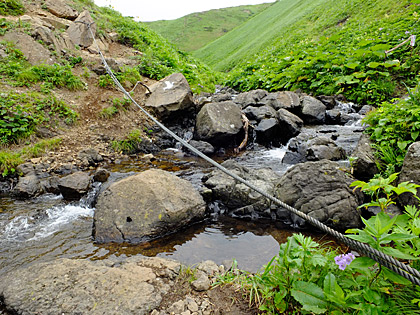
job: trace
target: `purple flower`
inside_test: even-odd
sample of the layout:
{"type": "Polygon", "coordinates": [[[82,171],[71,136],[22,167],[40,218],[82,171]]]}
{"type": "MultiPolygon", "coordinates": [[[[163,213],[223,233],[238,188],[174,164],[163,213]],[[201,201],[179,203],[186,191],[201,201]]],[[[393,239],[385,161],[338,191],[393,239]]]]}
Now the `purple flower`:
{"type": "Polygon", "coordinates": [[[334,258],[335,262],[339,267],[340,270],[345,270],[348,265],[356,258],[352,253],[348,253],[350,254],[344,254],[337,256],[334,258]]]}
{"type": "Polygon", "coordinates": [[[410,31],[406,31],[405,34],[410,34],[410,31]]]}
{"type": "Polygon", "coordinates": [[[383,30],[382,26],[380,29],[379,27],[379,31],[383,30]]]}

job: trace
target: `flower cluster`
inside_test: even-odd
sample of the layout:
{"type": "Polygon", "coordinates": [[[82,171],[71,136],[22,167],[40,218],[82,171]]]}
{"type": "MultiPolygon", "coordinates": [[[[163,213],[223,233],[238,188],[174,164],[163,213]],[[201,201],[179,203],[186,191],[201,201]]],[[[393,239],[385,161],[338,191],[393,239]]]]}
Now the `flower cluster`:
{"type": "Polygon", "coordinates": [[[348,253],[350,254],[344,254],[337,256],[334,258],[335,262],[339,267],[340,270],[345,270],[348,265],[356,258],[352,253],[348,253]]]}

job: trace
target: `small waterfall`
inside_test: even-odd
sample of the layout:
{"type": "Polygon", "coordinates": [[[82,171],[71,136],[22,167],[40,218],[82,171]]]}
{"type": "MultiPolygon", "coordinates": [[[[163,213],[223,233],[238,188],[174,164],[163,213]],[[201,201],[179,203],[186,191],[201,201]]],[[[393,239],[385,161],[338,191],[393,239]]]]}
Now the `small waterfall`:
{"type": "MultiPolygon", "coordinates": [[[[61,230],[62,226],[81,218],[86,217],[92,217],[94,213],[93,205],[99,191],[100,183],[95,183],[87,195],[83,197],[80,201],[67,204],[61,204],[49,208],[39,213],[29,213],[25,215],[19,215],[15,217],[2,228],[0,230],[0,237],[2,240],[20,242],[38,240],[49,236],[61,230]]],[[[48,198],[55,199],[60,198],[56,196],[44,196],[38,199],[44,199],[48,198]]]]}

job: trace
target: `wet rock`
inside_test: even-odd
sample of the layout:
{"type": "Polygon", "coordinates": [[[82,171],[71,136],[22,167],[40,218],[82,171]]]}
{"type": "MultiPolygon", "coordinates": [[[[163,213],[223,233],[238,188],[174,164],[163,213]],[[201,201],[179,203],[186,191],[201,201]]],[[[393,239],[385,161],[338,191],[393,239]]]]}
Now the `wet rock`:
{"type": "Polygon", "coordinates": [[[256,89],[258,90],[254,90],[247,92],[241,93],[235,97],[234,102],[240,106],[243,109],[249,106],[254,106],[258,104],[262,104],[260,102],[264,97],[268,95],[267,91],[260,89],[256,89]]]}
{"type": "MultiPolygon", "coordinates": [[[[210,155],[214,153],[215,151],[215,149],[210,143],[203,141],[190,140],[189,143],[191,145],[198,150],[203,153],[207,155],[210,155]]],[[[187,149],[188,148],[183,147],[184,152],[185,150],[192,154],[195,154],[187,149]]]]}
{"type": "Polygon", "coordinates": [[[216,94],[211,97],[211,102],[219,102],[228,101],[232,100],[232,95],[230,93],[226,92],[222,93],[216,94]]]}
{"type": "Polygon", "coordinates": [[[375,108],[370,105],[365,105],[357,112],[361,115],[365,115],[369,112],[375,108]]]}
{"type": "Polygon", "coordinates": [[[22,176],[30,175],[35,173],[35,168],[33,164],[29,162],[25,163],[18,165],[16,169],[17,173],[21,175],[22,176]]]}
{"type": "Polygon", "coordinates": [[[277,113],[272,107],[268,106],[255,107],[253,106],[249,106],[243,111],[249,120],[255,120],[259,122],[263,119],[273,118],[277,118],[277,113]]]}
{"type": "Polygon", "coordinates": [[[40,194],[42,190],[41,191],[41,187],[39,179],[35,174],[31,174],[33,175],[29,175],[22,177],[20,177],[18,182],[16,186],[13,190],[12,194],[15,198],[22,199],[32,198],[40,194]]]}
{"type": "Polygon", "coordinates": [[[68,175],[70,174],[78,171],[78,168],[74,165],[71,163],[68,163],[64,164],[58,165],[56,169],[55,168],[55,173],[59,174],[60,175],[68,175]]]}
{"type": "Polygon", "coordinates": [[[353,179],[349,178],[347,174],[340,170],[339,164],[329,161],[324,160],[317,162],[308,162],[299,164],[294,166],[285,173],[276,186],[276,195],[279,199],[293,207],[332,227],[340,230],[344,230],[348,228],[360,227],[361,223],[359,210],[357,208],[361,201],[349,186],[353,179]]]}
{"type": "MultiPolygon", "coordinates": [[[[403,164],[399,177],[399,183],[408,181],[420,185],[420,142],[415,142],[409,146],[403,164]]],[[[405,193],[399,196],[399,200],[402,205],[414,205],[419,206],[419,202],[413,195],[408,193],[405,193]]],[[[417,197],[420,197],[420,188],[417,188],[417,197]]]]}
{"type": "Polygon", "coordinates": [[[374,177],[379,171],[377,167],[377,160],[374,155],[374,151],[371,145],[371,141],[369,136],[363,133],[360,139],[355,150],[351,155],[354,159],[351,165],[353,170],[353,174],[357,179],[364,180],[368,180],[374,177]]]}
{"type": "Polygon", "coordinates": [[[336,105],[336,101],[334,96],[330,96],[322,95],[317,98],[326,106],[327,110],[329,110],[333,109],[336,105]]]}
{"type": "Polygon", "coordinates": [[[231,101],[225,101],[227,102],[215,103],[210,103],[203,106],[197,116],[196,123],[196,128],[195,130],[197,139],[207,141],[214,145],[220,146],[226,143],[230,143],[235,139],[237,134],[241,131],[243,123],[242,122],[242,114],[240,108],[231,101]]]}
{"type": "Polygon", "coordinates": [[[159,258],[142,258],[134,257],[118,263],[107,260],[95,260],[60,259],[49,262],[32,264],[28,267],[15,270],[0,279],[0,294],[3,298],[4,304],[12,313],[21,314],[102,314],[117,315],[122,314],[143,315],[148,314],[162,302],[162,296],[170,291],[174,285],[174,281],[166,276],[174,270],[179,273],[180,264],[176,262],[159,258]],[[149,267],[150,263],[155,267],[149,267]]]}
{"type": "Polygon", "coordinates": [[[78,153],[78,157],[84,164],[92,166],[96,165],[98,163],[103,161],[103,157],[99,154],[98,150],[94,148],[87,148],[82,150],[78,153]]]}
{"type": "Polygon", "coordinates": [[[283,158],[282,162],[286,164],[295,164],[305,162],[307,161],[307,155],[308,143],[311,138],[310,134],[304,133],[300,133],[297,137],[293,138],[289,141],[288,148],[283,158]]]}
{"type": "Polygon", "coordinates": [[[71,20],[75,20],[78,16],[78,12],[67,5],[64,1],[60,0],[47,0],[45,3],[47,10],[57,17],[63,18],[71,20]]]}
{"type": "Polygon", "coordinates": [[[281,134],[280,136],[282,144],[286,144],[289,139],[298,135],[300,132],[303,125],[303,120],[301,119],[297,116],[286,110],[287,109],[282,109],[282,108],[278,110],[278,120],[279,126],[281,130],[281,134]]]}
{"type": "Polygon", "coordinates": [[[278,122],[277,118],[271,118],[267,119],[262,119],[255,129],[256,135],[256,141],[261,144],[268,145],[278,146],[282,143],[281,138],[282,140],[282,131],[278,122]]]}
{"type": "Polygon", "coordinates": [[[69,37],[73,43],[73,44],[81,47],[86,48],[92,45],[94,40],[88,27],[85,23],[89,24],[93,34],[97,33],[96,32],[96,25],[93,20],[89,12],[90,11],[85,10],[79,15],[74,23],[70,25],[66,32],[69,37]],[[84,23],[77,23],[82,22],[84,23]]]}
{"type": "Polygon", "coordinates": [[[91,180],[89,175],[84,172],[77,172],[70,175],[64,177],[59,180],[58,186],[62,195],[65,200],[78,200],[87,193],[90,187],[91,180]]]}
{"type": "MultiPolygon", "coordinates": [[[[212,190],[214,200],[220,200],[228,209],[231,214],[236,210],[247,206],[252,205],[252,211],[243,215],[243,217],[264,217],[271,218],[271,214],[265,211],[270,208],[270,203],[258,193],[243,184],[238,182],[234,179],[219,170],[215,170],[203,179],[205,186],[212,190]]],[[[270,194],[274,194],[274,187],[280,178],[277,173],[270,169],[253,169],[245,167],[232,160],[229,160],[222,163],[222,165],[232,172],[248,181],[262,190],[270,194]]]]}
{"type": "Polygon", "coordinates": [[[174,232],[196,220],[202,219],[205,211],[205,203],[201,196],[188,181],[181,179],[170,173],[156,169],[152,169],[133,176],[131,176],[113,184],[99,195],[94,216],[94,236],[96,241],[100,243],[109,242],[121,242],[125,241],[135,243],[146,241],[174,232]]]}
{"type": "Polygon", "coordinates": [[[309,96],[304,96],[302,102],[302,116],[304,121],[309,124],[323,124],[325,121],[326,110],[326,106],[320,101],[313,97],[309,96]]]}
{"type": "Polygon", "coordinates": [[[180,116],[188,112],[188,113],[195,112],[196,109],[193,100],[192,92],[186,79],[180,72],[169,76],[152,85],[150,89],[152,92],[145,103],[145,107],[153,111],[158,118],[164,120],[168,120],[173,116],[180,116]]]}
{"type": "Polygon", "coordinates": [[[52,176],[45,179],[41,180],[41,187],[43,192],[47,193],[58,194],[56,195],[60,194],[60,189],[58,188],[59,178],[56,176],[52,176]]]}
{"type": "Polygon", "coordinates": [[[110,175],[110,173],[106,170],[102,168],[98,168],[95,172],[93,176],[93,180],[96,182],[101,182],[103,183],[107,181],[110,175]]]}
{"type": "Polygon", "coordinates": [[[289,91],[280,91],[282,92],[270,93],[260,102],[266,105],[270,106],[277,110],[281,109],[285,109],[295,114],[299,113],[301,109],[301,102],[299,97],[296,93],[289,91]]]}
{"type": "Polygon", "coordinates": [[[327,160],[336,161],[341,160],[346,158],[346,153],[344,149],[336,145],[335,142],[328,138],[324,137],[318,137],[313,139],[308,142],[308,148],[306,154],[308,161],[317,161],[325,159],[327,160]]]}
{"type": "Polygon", "coordinates": [[[326,124],[333,124],[333,125],[341,123],[341,113],[339,109],[332,109],[326,111],[326,124]]]}

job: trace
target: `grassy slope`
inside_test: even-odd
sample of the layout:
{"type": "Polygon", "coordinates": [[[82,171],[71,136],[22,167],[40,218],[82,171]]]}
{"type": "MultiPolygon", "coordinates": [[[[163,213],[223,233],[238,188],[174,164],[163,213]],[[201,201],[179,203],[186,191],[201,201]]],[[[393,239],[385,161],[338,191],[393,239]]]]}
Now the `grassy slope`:
{"type": "Polygon", "coordinates": [[[216,69],[223,71],[228,70],[235,66],[239,61],[247,59],[254,54],[257,53],[268,45],[274,40],[278,38],[280,30],[294,23],[298,23],[305,14],[310,13],[313,9],[327,0],[282,0],[276,2],[269,8],[247,22],[220,38],[195,52],[194,55],[216,69]]]}
{"type": "Polygon", "coordinates": [[[336,94],[343,93],[351,101],[374,103],[388,99],[400,93],[404,83],[412,86],[418,81],[420,68],[419,44],[412,49],[406,44],[386,58],[385,51],[395,46],[412,34],[418,34],[420,15],[420,0],[332,0],[300,1],[282,0],[243,25],[195,53],[209,64],[220,70],[232,70],[227,84],[240,90],[263,88],[268,90],[299,89],[316,94],[336,94]]]}
{"type": "Polygon", "coordinates": [[[175,20],[164,20],[146,23],[149,27],[169,40],[182,50],[187,51],[194,51],[222,36],[272,5],[270,2],[266,4],[241,6],[214,10],[190,14],[175,20]]]}

